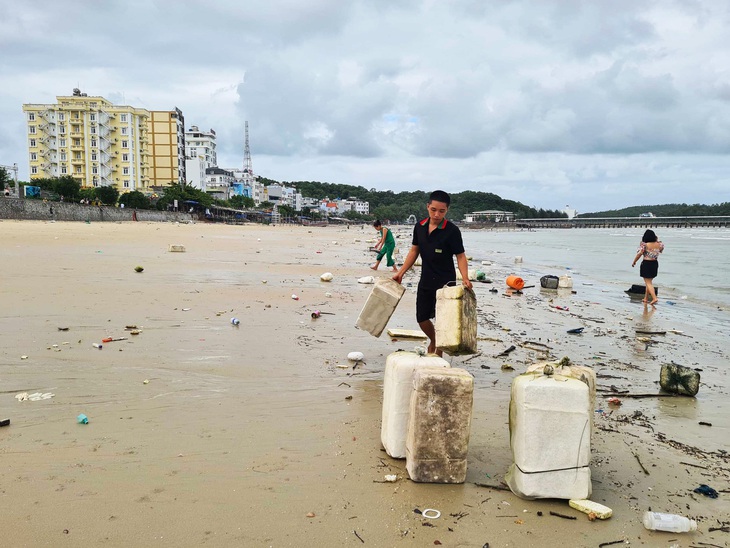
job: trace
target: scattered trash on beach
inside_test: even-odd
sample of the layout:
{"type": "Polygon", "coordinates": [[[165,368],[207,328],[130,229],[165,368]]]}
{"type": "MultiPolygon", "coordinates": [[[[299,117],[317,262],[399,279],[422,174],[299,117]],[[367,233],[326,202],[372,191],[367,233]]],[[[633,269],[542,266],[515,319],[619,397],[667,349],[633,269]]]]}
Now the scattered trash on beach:
{"type": "Polygon", "coordinates": [[[307,519],[308,518],[312,518],[316,517],[316,514],[314,512],[310,512],[306,514],[307,519]]]}
{"type": "Polygon", "coordinates": [[[359,362],[364,361],[365,358],[363,353],[361,352],[351,352],[347,354],[347,359],[353,362],[359,362]]]}
{"type": "Polygon", "coordinates": [[[397,475],[395,474],[391,474],[393,475],[385,475],[384,478],[386,482],[396,482],[397,480],[397,475]]]}
{"type": "Polygon", "coordinates": [[[69,327],[57,327],[58,331],[69,331],[69,327]]]}
{"type": "Polygon", "coordinates": [[[0,427],[10,426],[10,419],[3,419],[1,420],[0,421],[0,427]]]}
{"type": "Polygon", "coordinates": [[[319,310],[316,310],[311,313],[311,318],[314,319],[320,318],[321,314],[319,310]]]}
{"type": "Polygon", "coordinates": [[[332,297],[332,293],[328,292],[326,292],[325,295],[326,298],[330,298],[332,297]]]}
{"type": "Polygon", "coordinates": [[[440,518],[441,514],[442,513],[438,510],[434,509],[426,509],[420,512],[422,516],[423,517],[429,519],[436,519],[440,518]]]}
{"type": "Polygon", "coordinates": [[[333,278],[333,274],[330,272],[326,272],[322,274],[321,273],[320,279],[321,281],[328,282],[332,281],[333,278]]]}
{"type": "Polygon", "coordinates": [[[611,405],[621,406],[622,404],[621,400],[619,398],[615,397],[611,397],[607,399],[607,402],[610,406],[611,405]]]}
{"type": "Polygon", "coordinates": [[[150,380],[149,382],[149,379],[145,379],[143,382],[144,385],[149,384],[150,380]]]}
{"type": "Polygon", "coordinates": [[[169,252],[185,252],[186,250],[185,246],[184,245],[176,244],[169,244],[168,251],[169,252]]]}
{"type": "Polygon", "coordinates": [[[292,300],[299,300],[299,298],[296,294],[292,294],[291,297],[292,300]]]}
{"type": "Polygon", "coordinates": [[[503,365],[502,363],[501,369],[504,371],[510,371],[514,370],[514,366],[510,364],[506,363],[504,363],[503,365]]]}
{"type": "Polygon", "coordinates": [[[20,359],[23,360],[24,360],[28,359],[28,355],[21,355],[20,359]]]}
{"type": "Polygon", "coordinates": [[[111,337],[107,337],[103,339],[102,338],[102,343],[115,342],[126,340],[127,340],[127,337],[115,337],[117,338],[111,337]]]}
{"type": "Polygon", "coordinates": [[[238,326],[240,325],[240,321],[238,318],[234,317],[232,317],[230,321],[230,323],[234,326],[238,326]]]}
{"type": "Polygon", "coordinates": [[[86,415],[82,413],[77,416],[77,423],[82,424],[88,424],[89,420],[87,416],[86,415]]]}
{"type": "Polygon", "coordinates": [[[701,484],[701,485],[693,490],[694,494],[695,493],[701,494],[713,499],[718,498],[718,493],[716,490],[705,484],[701,484]]]}
{"type": "Polygon", "coordinates": [[[553,309],[554,308],[558,310],[565,311],[569,311],[569,307],[566,307],[558,305],[553,305],[553,309]]]}
{"type": "Polygon", "coordinates": [[[498,354],[497,354],[493,357],[499,357],[506,356],[510,353],[516,349],[517,348],[513,345],[512,345],[506,349],[502,352],[498,354]]]}
{"type": "Polygon", "coordinates": [[[699,390],[700,382],[700,374],[692,368],[672,363],[662,365],[660,373],[660,387],[665,391],[682,395],[695,396],[699,390]]]}
{"type": "Polygon", "coordinates": [[[37,401],[49,399],[56,395],[52,393],[42,393],[38,392],[30,394],[26,392],[21,392],[23,393],[16,394],[15,397],[19,402],[26,401],[37,401]]]}
{"type": "Polygon", "coordinates": [[[144,267],[138,265],[134,268],[135,272],[140,273],[144,271],[144,267]]]}
{"type": "Polygon", "coordinates": [[[571,499],[569,502],[569,506],[588,515],[590,520],[592,515],[594,519],[600,519],[602,520],[610,518],[613,510],[603,505],[590,500],[579,500],[571,499]]]}
{"type": "Polygon", "coordinates": [[[103,345],[99,343],[92,343],[92,345],[93,347],[101,350],[103,347],[103,345]]]}
{"type": "Polygon", "coordinates": [[[358,283],[363,284],[374,284],[376,279],[372,276],[365,276],[358,279],[358,283]]]}
{"type": "Polygon", "coordinates": [[[582,334],[585,328],[583,327],[579,327],[581,328],[578,328],[567,330],[567,333],[572,334],[582,334]]]}

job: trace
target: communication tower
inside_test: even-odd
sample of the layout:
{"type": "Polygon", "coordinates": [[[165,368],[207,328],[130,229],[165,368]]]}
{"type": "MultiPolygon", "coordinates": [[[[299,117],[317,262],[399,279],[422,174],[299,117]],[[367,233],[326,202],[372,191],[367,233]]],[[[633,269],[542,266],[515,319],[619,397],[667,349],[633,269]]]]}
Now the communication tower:
{"type": "Polygon", "coordinates": [[[249,139],[248,120],[245,123],[245,144],[244,149],[243,172],[243,180],[244,184],[251,185],[254,183],[255,179],[252,166],[252,161],[249,143],[249,139]]]}

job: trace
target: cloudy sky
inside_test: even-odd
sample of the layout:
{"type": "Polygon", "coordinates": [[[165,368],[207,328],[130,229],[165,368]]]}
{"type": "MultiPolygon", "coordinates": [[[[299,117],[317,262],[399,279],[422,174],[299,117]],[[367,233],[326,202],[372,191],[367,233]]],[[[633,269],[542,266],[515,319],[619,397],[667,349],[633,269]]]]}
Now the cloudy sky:
{"type": "Polygon", "coordinates": [[[77,86],[82,92],[153,110],[182,109],[187,124],[217,130],[220,167],[242,166],[244,121],[249,121],[254,173],[277,180],[315,180],[394,190],[483,190],[538,207],[558,209],[568,204],[584,212],[635,205],[680,202],[709,204],[730,201],[730,2],[719,0],[73,0],[0,0],[0,164],[19,163],[21,179],[27,180],[29,168],[22,103],[51,103],[77,86]]]}

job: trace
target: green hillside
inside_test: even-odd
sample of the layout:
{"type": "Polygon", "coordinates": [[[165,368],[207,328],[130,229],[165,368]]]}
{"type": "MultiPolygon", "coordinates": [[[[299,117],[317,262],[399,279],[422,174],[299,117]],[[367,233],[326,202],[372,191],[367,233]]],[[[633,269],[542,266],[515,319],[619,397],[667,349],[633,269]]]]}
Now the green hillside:
{"type": "MultiPolygon", "coordinates": [[[[411,215],[421,218],[426,216],[426,205],[430,192],[420,191],[403,192],[381,191],[358,186],[308,181],[286,181],[280,184],[293,185],[304,197],[338,199],[356,198],[370,203],[370,217],[393,221],[404,221],[411,215]]],[[[566,217],[561,211],[537,209],[512,200],[507,200],[491,193],[470,191],[451,194],[451,206],[449,212],[449,218],[461,221],[466,213],[484,210],[501,210],[515,213],[517,218],[543,218],[566,217]]],[[[278,182],[270,179],[259,178],[266,185],[278,182]]]]}
{"type": "Polygon", "coordinates": [[[651,212],[658,217],[704,216],[730,216],[730,202],[723,203],[710,205],[696,204],[692,205],[682,204],[648,205],[634,206],[616,210],[610,210],[581,214],[577,216],[583,218],[608,217],[638,217],[642,214],[651,212]]]}

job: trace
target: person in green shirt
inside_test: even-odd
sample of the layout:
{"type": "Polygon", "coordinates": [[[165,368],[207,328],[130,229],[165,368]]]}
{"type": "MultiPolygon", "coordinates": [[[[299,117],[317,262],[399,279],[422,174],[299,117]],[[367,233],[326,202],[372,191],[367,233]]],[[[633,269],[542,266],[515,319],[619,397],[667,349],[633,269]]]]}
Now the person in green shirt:
{"type": "Polygon", "coordinates": [[[387,266],[392,268],[394,272],[398,271],[392,255],[395,248],[395,239],[391,230],[383,226],[380,220],[376,220],[373,224],[373,226],[380,235],[381,237],[380,241],[374,246],[376,250],[379,250],[375,264],[369,268],[377,270],[383,257],[387,255],[387,266]]]}

